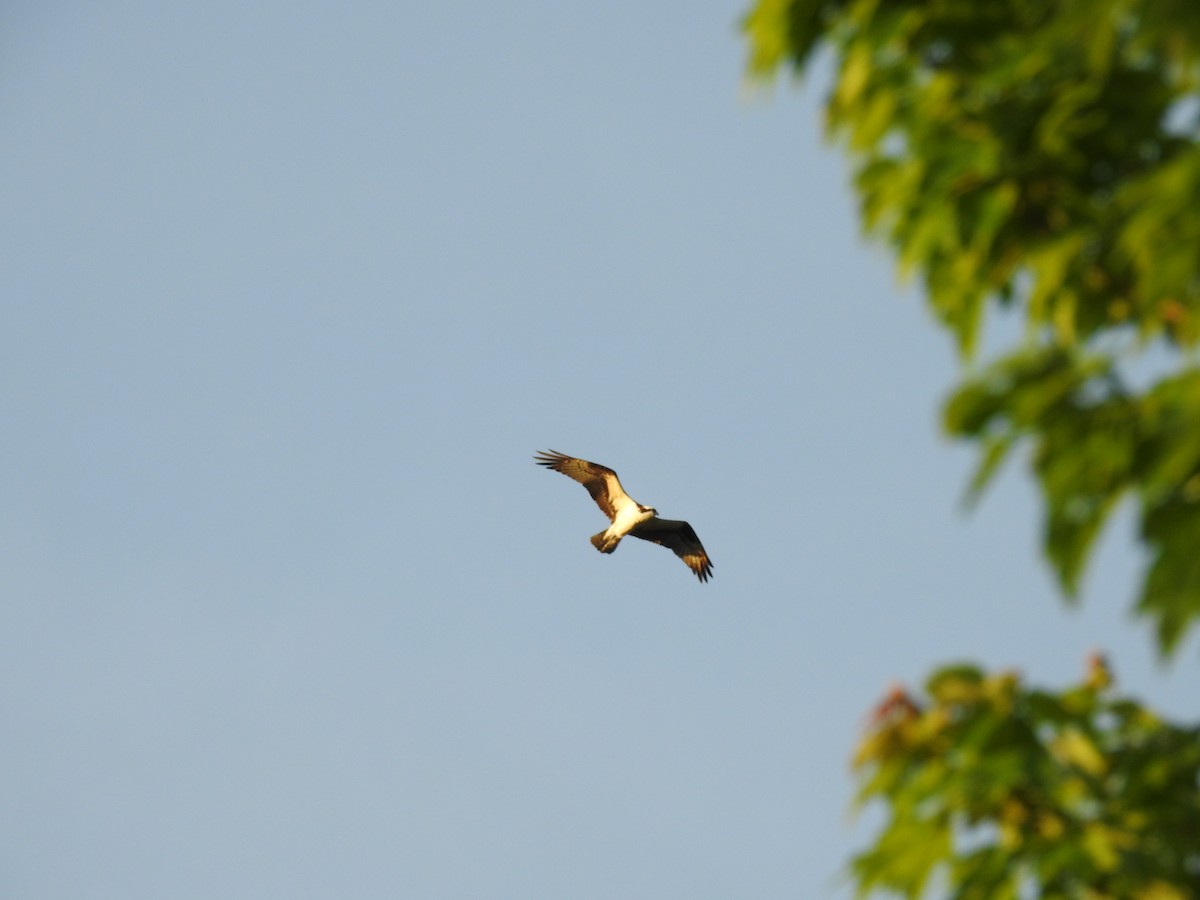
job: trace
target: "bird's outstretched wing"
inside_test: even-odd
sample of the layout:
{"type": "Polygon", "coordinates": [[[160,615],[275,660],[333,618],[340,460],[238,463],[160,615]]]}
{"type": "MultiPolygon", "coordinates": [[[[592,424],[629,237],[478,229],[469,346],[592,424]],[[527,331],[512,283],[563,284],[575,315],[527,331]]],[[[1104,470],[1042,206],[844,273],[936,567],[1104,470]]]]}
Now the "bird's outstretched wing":
{"type": "Polygon", "coordinates": [[[595,502],[611,521],[615,518],[617,509],[634,501],[626,494],[619,481],[616,472],[602,465],[585,460],[571,457],[556,451],[543,451],[533,457],[537,463],[562,474],[584,485],[595,502]]]}
{"type": "Polygon", "coordinates": [[[696,575],[704,583],[712,574],[713,565],[692,527],[684,521],[653,518],[634,527],[628,534],[666,547],[674,552],[696,575]]]}

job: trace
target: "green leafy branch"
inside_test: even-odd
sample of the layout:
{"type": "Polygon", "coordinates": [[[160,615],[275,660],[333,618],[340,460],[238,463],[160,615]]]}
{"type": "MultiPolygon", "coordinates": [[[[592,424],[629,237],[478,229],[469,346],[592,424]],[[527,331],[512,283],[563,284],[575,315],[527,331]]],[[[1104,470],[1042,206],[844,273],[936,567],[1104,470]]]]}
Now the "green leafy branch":
{"type": "Polygon", "coordinates": [[[901,274],[919,277],[939,319],[951,333],[965,363],[974,360],[989,308],[1006,307],[1022,316],[1026,329],[1019,345],[970,376],[951,396],[945,415],[951,434],[979,442],[982,464],[970,490],[975,496],[1015,445],[1028,444],[1046,507],[1046,549],[1068,597],[1076,596],[1084,563],[1102,525],[1125,493],[1137,497],[1149,560],[1138,609],[1156,622],[1160,649],[1168,654],[1200,614],[1200,565],[1193,550],[1200,535],[1195,354],[1200,338],[1200,7],[1190,0],[997,0],[984,4],[954,0],[759,0],[745,20],[752,74],[766,78],[785,66],[803,74],[818,47],[832,52],[836,78],[825,104],[828,133],[851,154],[864,228],[893,247],[901,274]],[[1175,369],[1141,394],[1119,388],[1118,364],[1152,346],[1175,369]]]}
{"type": "Polygon", "coordinates": [[[853,859],[851,873],[861,897],[882,890],[917,899],[933,888],[951,898],[990,900],[1031,896],[1062,898],[1178,900],[1200,896],[1200,730],[1168,723],[1131,699],[1113,696],[1107,663],[1097,655],[1080,684],[1058,693],[1028,687],[1012,671],[988,675],[971,666],[945,667],[932,675],[920,700],[897,688],[878,706],[854,760],[860,780],[859,804],[883,800],[890,815],[873,845],[853,859]]]}

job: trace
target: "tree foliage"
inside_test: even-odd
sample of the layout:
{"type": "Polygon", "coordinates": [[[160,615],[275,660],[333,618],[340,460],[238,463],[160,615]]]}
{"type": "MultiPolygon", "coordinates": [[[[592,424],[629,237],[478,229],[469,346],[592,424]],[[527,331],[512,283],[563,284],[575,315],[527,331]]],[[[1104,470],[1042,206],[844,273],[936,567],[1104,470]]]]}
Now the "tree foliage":
{"type": "Polygon", "coordinates": [[[1155,623],[1161,651],[1168,654],[1200,615],[1200,370],[1195,361],[1200,337],[1200,3],[1188,0],[759,0],[746,18],[751,73],[764,78],[786,67],[803,74],[820,47],[831,52],[836,76],[825,106],[828,130],[851,154],[864,226],[893,246],[901,271],[919,277],[941,322],[952,334],[969,370],[945,408],[949,433],[978,442],[981,464],[969,491],[977,495],[1014,446],[1027,446],[1045,502],[1044,548],[1068,597],[1077,594],[1089,549],[1113,509],[1127,497],[1135,502],[1149,558],[1137,609],[1155,623]],[[988,311],[1005,307],[1025,322],[1019,345],[982,364],[975,359],[988,311]],[[1146,370],[1149,358],[1163,377],[1139,389],[1130,373],[1146,370]]]}
{"type": "Polygon", "coordinates": [[[1167,723],[1131,699],[1113,695],[1107,665],[1097,656],[1082,683],[1059,693],[1031,688],[1011,671],[988,675],[971,666],[944,667],[928,680],[923,700],[896,689],[878,707],[854,760],[863,777],[859,801],[885,800],[890,816],[874,844],[854,859],[851,867],[860,897],[882,889],[915,899],[935,885],[946,897],[985,900],[1025,897],[1142,900],[1184,900],[1200,896],[1200,730],[1167,723]]]}

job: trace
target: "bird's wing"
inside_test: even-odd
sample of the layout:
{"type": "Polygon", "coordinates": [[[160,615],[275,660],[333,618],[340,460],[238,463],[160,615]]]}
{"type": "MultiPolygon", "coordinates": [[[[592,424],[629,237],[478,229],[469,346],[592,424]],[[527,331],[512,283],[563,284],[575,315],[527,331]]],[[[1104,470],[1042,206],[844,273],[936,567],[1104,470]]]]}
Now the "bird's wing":
{"type": "Polygon", "coordinates": [[[657,518],[653,518],[638,525],[630,531],[630,535],[664,546],[673,551],[696,575],[703,583],[712,575],[712,563],[695,532],[687,522],[657,518]]]}
{"type": "Polygon", "coordinates": [[[571,457],[556,451],[545,451],[537,454],[534,458],[536,463],[563,474],[584,485],[595,502],[610,520],[614,519],[618,508],[634,502],[624,491],[614,471],[602,465],[585,460],[571,457]]]}

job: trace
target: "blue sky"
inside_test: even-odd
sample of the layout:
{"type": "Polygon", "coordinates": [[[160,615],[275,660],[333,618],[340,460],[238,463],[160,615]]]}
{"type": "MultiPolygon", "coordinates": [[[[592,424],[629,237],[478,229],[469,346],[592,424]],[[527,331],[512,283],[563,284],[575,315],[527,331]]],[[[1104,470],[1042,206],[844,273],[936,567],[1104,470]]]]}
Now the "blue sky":
{"type": "Polygon", "coordinates": [[[973,458],[938,435],[938,401],[956,377],[953,352],[914,292],[897,286],[887,254],[860,241],[844,165],[820,140],[819,88],[746,91],[736,3],[157,3],[9,3],[0,30],[0,164],[5,172],[2,279],[0,553],[5,585],[0,619],[0,893],[11,898],[694,898],[845,897],[838,870],[871,829],[850,819],[848,760],[868,708],[893,679],[915,682],[937,664],[968,657],[1057,686],[1078,677],[1091,647],[1112,651],[1121,686],[1177,716],[1196,717],[1193,639],[1169,669],[1157,665],[1147,630],[1127,618],[1139,565],[1128,515],[1106,532],[1079,609],[1065,609],[1039,556],[1036,496],[1019,467],[1007,473],[973,516],[957,505],[973,458]],[[703,586],[669,553],[639,541],[601,557],[586,540],[604,521],[580,487],[531,463],[547,447],[613,465],[632,496],[696,527],[716,565],[703,586]]]}

